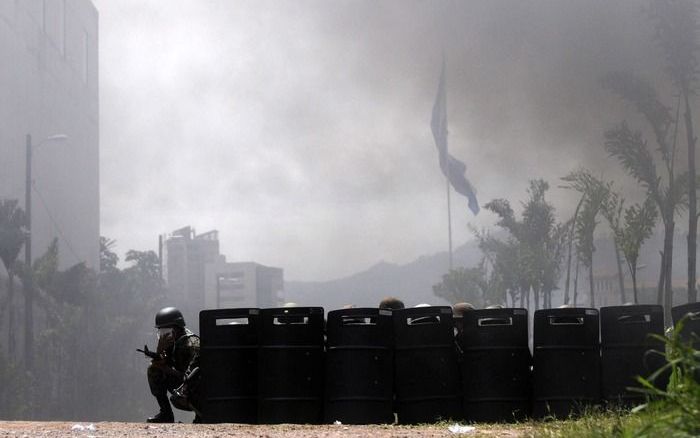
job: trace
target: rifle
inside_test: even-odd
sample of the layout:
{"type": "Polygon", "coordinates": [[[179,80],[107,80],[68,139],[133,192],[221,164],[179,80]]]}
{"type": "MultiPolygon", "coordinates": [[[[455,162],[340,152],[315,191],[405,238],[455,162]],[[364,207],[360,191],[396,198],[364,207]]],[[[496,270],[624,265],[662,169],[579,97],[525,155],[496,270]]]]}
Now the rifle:
{"type": "Polygon", "coordinates": [[[147,345],[144,345],[144,349],[136,349],[137,352],[141,352],[142,353],[147,357],[156,360],[164,359],[164,354],[155,352],[148,349],[147,345]]]}

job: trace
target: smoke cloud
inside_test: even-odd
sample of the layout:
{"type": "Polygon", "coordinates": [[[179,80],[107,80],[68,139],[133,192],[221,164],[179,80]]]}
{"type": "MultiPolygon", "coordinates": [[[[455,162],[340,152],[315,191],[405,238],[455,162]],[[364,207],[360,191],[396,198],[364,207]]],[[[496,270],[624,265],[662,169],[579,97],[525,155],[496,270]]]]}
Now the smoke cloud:
{"type": "MultiPolygon", "coordinates": [[[[553,185],[551,196],[563,216],[572,211],[572,195],[556,187],[560,177],[582,164],[606,179],[619,179],[624,191],[640,194],[602,149],[603,130],[626,118],[634,125],[639,121],[621,101],[600,87],[600,76],[612,70],[632,69],[663,87],[662,55],[652,41],[653,30],[642,3],[635,1],[432,1],[177,1],[157,2],[95,0],[100,16],[102,199],[102,233],[118,241],[120,250],[155,248],[156,235],[191,223],[199,231],[219,229],[223,252],[232,260],[252,260],[285,268],[287,278],[322,280],[352,273],[381,260],[402,263],[426,253],[444,250],[447,244],[445,187],[429,125],[443,53],[446,61],[450,153],[465,163],[482,205],[493,198],[524,199],[528,179],[543,177],[553,185]]],[[[452,193],[455,243],[472,238],[467,225],[492,226],[495,217],[485,210],[475,218],[468,212],[466,200],[452,193]]]]}

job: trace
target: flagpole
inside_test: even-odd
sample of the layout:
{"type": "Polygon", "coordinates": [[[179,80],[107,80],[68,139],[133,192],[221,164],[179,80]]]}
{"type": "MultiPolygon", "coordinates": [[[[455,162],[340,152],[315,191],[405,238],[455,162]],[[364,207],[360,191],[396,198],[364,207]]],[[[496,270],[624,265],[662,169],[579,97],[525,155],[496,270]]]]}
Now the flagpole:
{"type": "Polygon", "coordinates": [[[453,270],[453,258],[451,212],[450,185],[454,187],[457,192],[467,197],[469,201],[469,208],[475,216],[480,211],[474,188],[464,174],[466,170],[466,165],[449,154],[448,145],[447,113],[445,77],[445,59],[443,55],[442,69],[436,99],[433,107],[431,121],[431,129],[440,158],[440,167],[446,178],[447,213],[448,219],[448,234],[449,270],[453,270]]]}
{"type": "MultiPolygon", "coordinates": [[[[453,260],[452,241],[451,218],[451,212],[450,189],[450,184],[449,177],[446,178],[447,196],[447,202],[448,224],[448,231],[449,253],[449,271],[453,270],[453,260]]],[[[449,169],[448,172],[449,175],[449,169]]]]}
{"type": "MultiPolygon", "coordinates": [[[[449,131],[445,128],[445,159],[446,161],[445,166],[446,170],[445,174],[446,178],[447,212],[448,220],[448,251],[449,255],[448,268],[448,272],[453,269],[452,233],[451,222],[451,210],[450,187],[450,172],[449,149],[449,143],[448,139],[449,135],[449,131]]],[[[445,127],[447,124],[447,99],[445,94],[444,100],[445,110],[445,127]]],[[[445,64],[444,52],[443,55],[443,68],[442,73],[444,76],[445,64]]]]}

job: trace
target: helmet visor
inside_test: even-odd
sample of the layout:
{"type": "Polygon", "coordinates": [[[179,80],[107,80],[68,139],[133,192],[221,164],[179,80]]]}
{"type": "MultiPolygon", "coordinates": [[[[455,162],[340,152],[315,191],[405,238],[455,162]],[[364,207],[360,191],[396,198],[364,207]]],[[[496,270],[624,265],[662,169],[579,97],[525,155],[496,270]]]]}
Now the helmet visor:
{"type": "Polygon", "coordinates": [[[174,328],[170,327],[166,328],[158,328],[156,332],[156,336],[158,341],[164,340],[167,339],[172,339],[174,336],[174,328]]]}

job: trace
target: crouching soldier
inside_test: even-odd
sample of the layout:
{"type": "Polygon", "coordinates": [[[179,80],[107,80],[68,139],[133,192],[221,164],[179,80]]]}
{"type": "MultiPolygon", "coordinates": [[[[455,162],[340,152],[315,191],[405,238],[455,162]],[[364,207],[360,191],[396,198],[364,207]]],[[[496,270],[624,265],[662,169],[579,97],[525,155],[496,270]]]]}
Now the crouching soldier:
{"type": "Polygon", "coordinates": [[[196,412],[195,423],[200,421],[197,398],[198,364],[200,344],[199,337],[186,328],[184,319],[181,312],[176,307],[167,307],[160,310],[155,317],[155,326],[158,331],[158,345],[155,353],[144,351],[152,360],[147,372],[148,381],[151,392],[156,399],[160,409],[156,415],[147,419],[148,423],[174,423],[174,415],[170,404],[171,400],[175,408],[196,412]],[[172,397],[168,400],[168,391],[172,393],[172,397]]]}

